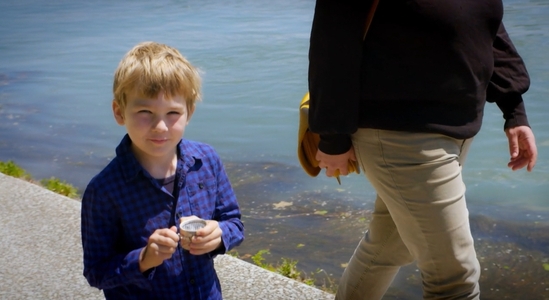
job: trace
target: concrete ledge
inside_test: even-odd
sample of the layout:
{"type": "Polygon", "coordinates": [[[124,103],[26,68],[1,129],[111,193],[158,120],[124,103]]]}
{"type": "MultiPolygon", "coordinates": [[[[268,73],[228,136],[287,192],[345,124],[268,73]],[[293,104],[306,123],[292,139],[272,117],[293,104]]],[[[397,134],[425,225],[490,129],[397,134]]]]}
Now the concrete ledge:
{"type": "MultiPolygon", "coordinates": [[[[0,222],[1,226],[0,261],[0,299],[103,299],[102,292],[89,286],[82,274],[82,251],[80,235],[80,202],[54,193],[36,185],[0,173],[0,222]]],[[[314,300],[333,299],[333,295],[282,276],[230,256],[223,255],[216,258],[216,269],[220,278],[225,299],[231,300],[284,299],[314,300]]]]}

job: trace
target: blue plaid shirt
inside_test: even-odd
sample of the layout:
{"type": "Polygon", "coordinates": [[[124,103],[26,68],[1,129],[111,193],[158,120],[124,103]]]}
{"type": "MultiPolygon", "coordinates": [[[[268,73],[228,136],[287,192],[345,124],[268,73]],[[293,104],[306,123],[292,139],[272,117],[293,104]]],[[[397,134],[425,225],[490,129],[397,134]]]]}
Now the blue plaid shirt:
{"type": "Polygon", "coordinates": [[[102,289],[106,299],[222,299],[220,284],[214,268],[214,257],[227,251],[240,244],[244,239],[241,215],[237,201],[220,159],[212,147],[201,143],[183,140],[178,144],[179,156],[174,190],[179,191],[177,200],[151,176],[138,162],[130,149],[131,141],[127,134],[116,149],[116,156],[105,169],[93,178],[87,187],[83,196],[81,215],[81,228],[84,257],[84,274],[90,285],[102,289]],[[179,217],[191,215],[218,221],[222,232],[222,245],[216,251],[202,255],[193,255],[179,246],[173,256],[162,264],[144,273],[139,272],[139,254],[146,245],[149,237],[157,229],[178,226],[179,217]]]}

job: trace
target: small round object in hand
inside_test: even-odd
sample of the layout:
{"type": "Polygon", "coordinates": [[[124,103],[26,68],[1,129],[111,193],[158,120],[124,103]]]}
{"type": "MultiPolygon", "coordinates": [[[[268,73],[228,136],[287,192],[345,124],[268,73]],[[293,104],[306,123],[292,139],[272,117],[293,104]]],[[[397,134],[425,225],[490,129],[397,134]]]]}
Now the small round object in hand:
{"type": "Polygon", "coordinates": [[[180,233],[181,237],[185,237],[189,239],[189,242],[191,242],[192,238],[196,233],[198,230],[206,226],[206,221],[202,219],[190,219],[181,223],[179,227],[180,227],[180,233]]]}

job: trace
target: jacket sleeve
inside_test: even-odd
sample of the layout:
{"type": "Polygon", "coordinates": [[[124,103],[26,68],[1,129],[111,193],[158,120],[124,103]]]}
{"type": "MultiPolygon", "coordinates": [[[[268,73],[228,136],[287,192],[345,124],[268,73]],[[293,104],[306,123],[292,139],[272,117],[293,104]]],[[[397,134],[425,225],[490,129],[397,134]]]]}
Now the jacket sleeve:
{"type": "Polygon", "coordinates": [[[338,154],[346,152],[351,146],[350,135],[357,130],[360,93],[360,74],[362,55],[363,31],[368,9],[371,5],[371,1],[347,1],[317,0],[311,31],[309,55],[309,69],[308,73],[310,97],[309,122],[309,128],[312,132],[319,133],[321,137],[320,148],[323,152],[330,154],[338,154]]]}
{"type": "Polygon", "coordinates": [[[525,125],[529,126],[522,95],[528,90],[530,83],[530,79],[523,61],[517,51],[504,27],[503,23],[501,23],[493,44],[494,66],[494,70],[487,89],[487,102],[495,102],[503,113],[503,117],[505,120],[504,129],[525,125]]]}

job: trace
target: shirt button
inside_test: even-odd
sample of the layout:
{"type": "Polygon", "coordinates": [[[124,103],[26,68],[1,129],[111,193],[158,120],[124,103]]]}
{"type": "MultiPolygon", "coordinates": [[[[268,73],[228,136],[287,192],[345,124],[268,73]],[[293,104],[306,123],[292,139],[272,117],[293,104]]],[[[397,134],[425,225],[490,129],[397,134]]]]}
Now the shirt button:
{"type": "Polygon", "coordinates": [[[198,185],[199,189],[203,189],[204,188],[204,184],[203,183],[199,183],[198,185]]]}
{"type": "Polygon", "coordinates": [[[189,282],[190,282],[190,284],[194,285],[195,283],[195,279],[193,278],[191,278],[189,282]]]}

